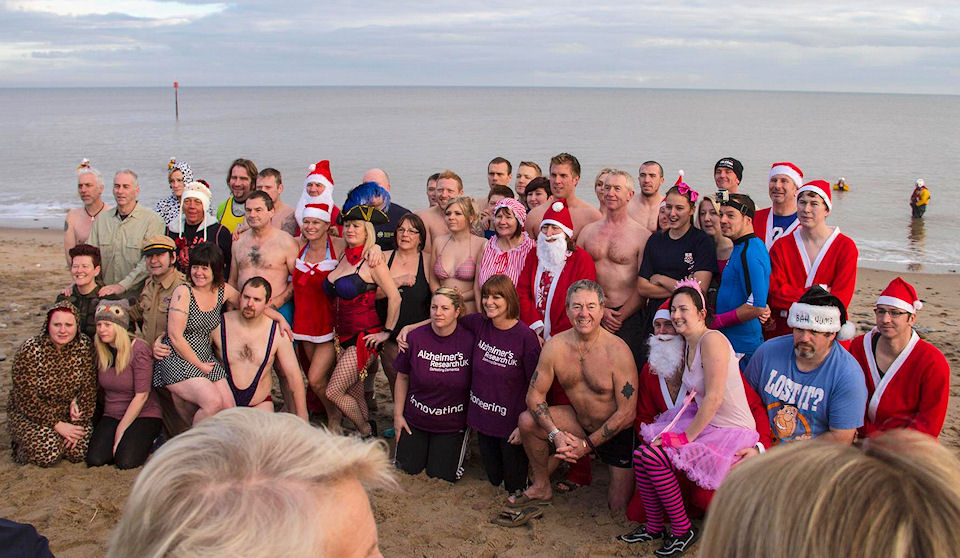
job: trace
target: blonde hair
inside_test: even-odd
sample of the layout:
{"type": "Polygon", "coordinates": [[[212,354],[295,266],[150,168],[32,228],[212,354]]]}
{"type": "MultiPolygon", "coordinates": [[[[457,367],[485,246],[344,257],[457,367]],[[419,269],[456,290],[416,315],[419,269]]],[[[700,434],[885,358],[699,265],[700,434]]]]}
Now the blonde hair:
{"type": "Polygon", "coordinates": [[[376,242],[376,230],[371,222],[358,219],[351,219],[346,222],[353,221],[358,222],[363,224],[363,228],[365,232],[364,247],[365,251],[373,246],[376,242]]]}
{"type": "MultiPolygon", "coordinates": [[[[115,371],[117,375],[127,368],[130,362],[132,354],[132,346],[135,341],[125,328],[111,321],[101,320],[110,325],[113,329],[115,336],[114,342],[116,346],[116,362],[115,371]]],[[[95,348],[98,359],[98,367],[101,372],[106,372],[110,367],[114,365],[114,356],[108,345],[100,340],[99,335],[95,334],[94,339],[95,348]]]]}
{"type": "MultiPolygon", "coordinates": [[[[715,199],[710,196],[702,196],[699,202],[696,204],[694,218],[694,224],[696,228],[702,230],[702,226],[700,220],[700,215],[701,209],[705,203],[709,202],[719,215],[720,208],[715,199]]],[[[719,234],[719,222],[716,227],[719,234]]]]}
{"type": "Polygon", "coordinates": [[[458,196],[449,200],[444,213],[454,204],[458,204],[460,207],[467,221],[468,228],[473,228],[478,221],[478,214],[472,198],[468,196],[458,196]]]}
{"type": "Polygon", "coordinates": [[[463,315],[464,303],[462,295],[459,289],[452,287],[440,287],[434,291],[433,296],[441,295],[450,299],[458,313],[458,315],[463,315]]]}
{"type": "Polygon", "coordinates": [[[343,533],[325,533],[320,519],[321,507],[336,506],[337,502],[326,502],[332,485],[354,478],[368,488],[395,486],[383,442],[371,443],[317,429],[292,414],[268,413],[248,408],[233,408],[221,412],[163,445],[146,465],[135,482],[106,556],[116,558],[130,556],[144,557],[191,556],[217,557],[313,556],[329,536],[350,536],[343,533]]]}
{"type": "Polygon", "coordinates": [[[863,441],[860,447],[816,440],[779,447],[732,470],[713,500],[698,556],[705,558],[735,558],[786,554],[814,558],[845,556],[866,556],[942,558],[956,556],[960,541],[960,461],[931,437],[911,430],[891,431],[863,441]]]}

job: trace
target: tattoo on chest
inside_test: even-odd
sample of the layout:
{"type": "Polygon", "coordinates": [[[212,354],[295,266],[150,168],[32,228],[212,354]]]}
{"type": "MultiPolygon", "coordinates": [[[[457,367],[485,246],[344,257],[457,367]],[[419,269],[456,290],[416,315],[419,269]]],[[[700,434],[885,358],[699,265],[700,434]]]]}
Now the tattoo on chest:
{"type": "Polygon", "coordinates": [[[260,247],[256,245],[252,246],[248,254],[248,258],[252,266],[256,267],[260,267],[262,260],[261,258],[260,247]]]}
{"type": "Polygon", "coordinates": [[[625,399],[630,399],[635,391],[634,387],[627,381],[621,391],[621,393],[625,399]]]}

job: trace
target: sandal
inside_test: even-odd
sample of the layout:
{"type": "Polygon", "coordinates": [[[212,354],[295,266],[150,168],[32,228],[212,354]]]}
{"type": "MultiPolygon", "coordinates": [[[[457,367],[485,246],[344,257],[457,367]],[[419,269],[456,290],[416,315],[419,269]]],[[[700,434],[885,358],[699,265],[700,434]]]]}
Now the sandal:
{"type": "Polygon", "coordinates": [[[571,481],[564,479],[558,481],[554,483],[553,488],[554,491],[560,494],[568,494],[572,492],[581,487],[581,485],[571,481]]]}
{"type": "Polygon", "coordinates": [[[514,499],[512,502],[508,499],[505,503],[505,507],[511,509],[522,509],[530,506],[537,507],[547,506],[552,504],[552,499],[545,499],[531,498],[525,494],[521,493],[518,495],[514,495],[514,499]]]}
{"type": "Polygon", "coordinates": [[[529,506],[522,509],[503,509],[496,518],[491,519],[491,522],[497,525],[511,528],[526,525],[531,519],[535,519],[541,517],[543,513],[542,507],[537,506],[529,506]]]}

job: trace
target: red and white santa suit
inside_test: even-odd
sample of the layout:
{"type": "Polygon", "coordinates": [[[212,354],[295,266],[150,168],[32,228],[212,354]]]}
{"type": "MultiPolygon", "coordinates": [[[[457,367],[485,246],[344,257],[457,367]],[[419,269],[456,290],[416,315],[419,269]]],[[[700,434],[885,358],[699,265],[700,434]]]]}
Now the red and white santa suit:
{"type": "MultiPolygon", "coordinates": [[[[786,324],[790,306],[799,299],[811,285],[821,285],[848,307],[855,291],[858,251],[854,241],[840,232],[836,226],[815,259],[811,261],[804,247],[800,228],[777,240],[770,251],[771,271],[769,299],[773,329],[763,331],[766,339],[791,333],[792,329],[786,324]]],[[[805,185],[798,190],[798,196],[805,191],[816,191],[831,207],[829,183],[817,180],[805,185]]]]}
{"type": "MultiPolygon", "coordinates": [[[[795,218],[787,228],[781,231],[774,231],[772,213],[772,207],[756,210],[753,220],[754,233],[760,240],[764,242],[768,251],[772,248],[775,241],[781,237],[791,234],[799,225],[799,221],[795,218]]],[[[787,176],[798,186],[803,184],[803,173],[797,166],[789,162],[779,162],[773,164],[769,173],[769,179],[778,174],[787,176]]]]}
{"type": "MultiPolygon", "coordinates": [[[[861,436],[868,436],[877,432],[899,428],[913,429],[939,438],[946,415],[950,393],[950,369],[948,361],[940,351],[931,344],[921,339],[915,331],[911,331],[910,339],[906,346],[882,375],[876,363],[873,342],[881,333],[875,328],[869,332],[852,340],[849,350],[863,368],[868,395],[868,402],[864,424],[860,431],[861,436]]],[[[922,305],[917,298],[911,285],[897,277],[878,299],[877,304],[889,305],[914,314],[922,305]],[[903,291],[909,291],[910,295],[904,296],[903,291]]]]}

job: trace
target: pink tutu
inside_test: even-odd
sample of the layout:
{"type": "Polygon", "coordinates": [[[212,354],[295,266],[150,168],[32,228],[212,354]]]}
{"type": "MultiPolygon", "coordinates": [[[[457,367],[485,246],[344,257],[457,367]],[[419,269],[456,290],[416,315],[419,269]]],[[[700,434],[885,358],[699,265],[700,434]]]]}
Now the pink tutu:
{"type": "MultiPolygon", "coordinates": [[[[705,489],[714,490],[718,488],[733,464],[738,459],[734,455],[737,451],[754,446],[759,439],[759,434],[753,430],[729,427],[717,427],[708,425],[695,440],[677,448],[664,448],[674,465],[685,472],[690,480],[705,489]]],[[[669,423],[681,409],[679,405],[658,416],[652,423],[641,426],[641,436],[648,445],[669,423]]],[[[698,409],[695,401],[691,403],[670,431],[677,433],[683,432],[692,421],[698,409]]]]}

